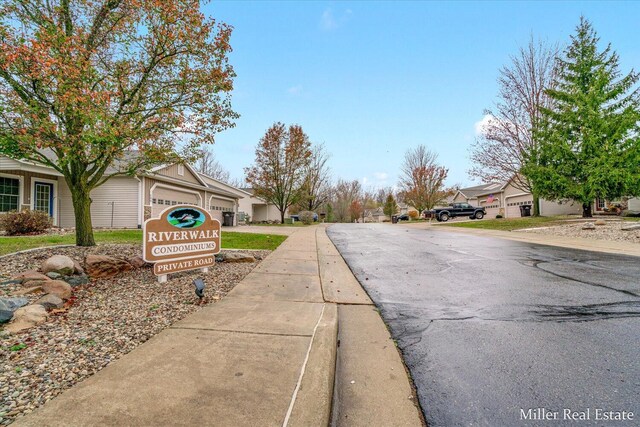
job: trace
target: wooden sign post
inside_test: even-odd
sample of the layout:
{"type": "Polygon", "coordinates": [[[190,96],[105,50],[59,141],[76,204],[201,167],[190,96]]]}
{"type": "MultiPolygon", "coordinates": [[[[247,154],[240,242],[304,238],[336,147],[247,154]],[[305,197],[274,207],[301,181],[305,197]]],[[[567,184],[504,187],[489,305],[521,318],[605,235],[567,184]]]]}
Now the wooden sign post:
{"type": "Polygon", "coordinates": [[[159,218],[148,219],[144,224],[143,233],[143,258],[146,262],[154,263],[154,274],[158,276],[158,282],[167,282],[167,274],[183,271],[199,269],[206,273],[209,267],[215,265],[215,254],[220,253],[221,233],[221,225],[219,221],[211,216],[209,212],[199,207],[188,205],[176,205],[166,209],[161,213],[159,218]]]}

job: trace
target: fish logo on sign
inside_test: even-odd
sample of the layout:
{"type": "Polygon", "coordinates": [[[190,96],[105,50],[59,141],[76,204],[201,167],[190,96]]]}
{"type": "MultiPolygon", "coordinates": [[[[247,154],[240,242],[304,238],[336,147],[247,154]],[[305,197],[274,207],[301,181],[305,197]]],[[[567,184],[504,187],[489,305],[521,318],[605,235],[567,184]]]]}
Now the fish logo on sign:
{"type": "Polygon", "coordinates": [[[200,210],[189,208],[177,208],[169,213],[167,217],[168,222],[175,227],[183,229],[192,228],[196,228],[200,226],[205,222],[205,218],[203,214],[200,210]]]}

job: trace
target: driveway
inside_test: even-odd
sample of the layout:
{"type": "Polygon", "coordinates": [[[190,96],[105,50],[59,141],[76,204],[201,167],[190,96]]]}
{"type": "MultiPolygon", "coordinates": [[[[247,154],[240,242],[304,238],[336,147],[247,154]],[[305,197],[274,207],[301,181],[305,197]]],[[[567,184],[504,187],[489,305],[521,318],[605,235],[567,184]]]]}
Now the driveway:
{"type": "Polygon", "coordinates": [[[532,426],[599,425],[640,426],[640,258],[572,250],[438,230],[423,230],[396,225],[360,224],[337,224],[328,229],[329,236],[380,310],[400,348],[415,383],[420,402],[429,426],[532,426]],[[611,421],[607,417],[626,419],[611,421]]]}

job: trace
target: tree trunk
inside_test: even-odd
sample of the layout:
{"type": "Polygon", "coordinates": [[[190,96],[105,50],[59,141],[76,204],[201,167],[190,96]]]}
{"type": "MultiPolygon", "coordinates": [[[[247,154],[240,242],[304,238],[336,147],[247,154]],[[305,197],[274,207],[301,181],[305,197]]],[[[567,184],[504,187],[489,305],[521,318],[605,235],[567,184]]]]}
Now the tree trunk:
{"type": "Polygon", "coordinates": [[[281,210],[280,212],[281,216],[281,224],[284,224],[285,214],[285,212],[286,208],[285,210],[281,210]]]}
{"type": "Polygon", "coordinates": [[[591,218],[592,216],[591,204],[590,202],[588,203],[583,203],[582,208],[583,206],[583,212],[582,217],[585,218],[591,218]]]}
{"type": "Polygon", "coordinates": [[[540,197],[535,193],[533,193],[533,216],[535,217],[539,217],[540,215],[540,197]]]}
{"type": "Polygon", "coordinates": [[[76,229],[76,246],[95,246],[95,242],[93,233],[91,217],[91,203],[90,192],[80,188],[71,187],[73,205],[74,209],[76,229]]]}

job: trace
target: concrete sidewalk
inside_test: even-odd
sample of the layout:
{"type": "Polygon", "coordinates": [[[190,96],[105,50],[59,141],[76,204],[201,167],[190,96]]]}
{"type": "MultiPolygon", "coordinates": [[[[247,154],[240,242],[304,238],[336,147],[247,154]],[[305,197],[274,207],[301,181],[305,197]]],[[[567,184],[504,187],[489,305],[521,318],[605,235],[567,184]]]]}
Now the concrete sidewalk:
{"type": "Polygon", "coordinates": [[[327,426],[333,420],[336,425],[421,425],[421,416],[412,399],[412,391],[400,357],[385,327],[367,295],[353,276],[321,226],[298,229],[220,302],[206,307],[178,322],[102,370],[16,422],[16,426],[178,426],[182,425],[249,426],[327,426]],[[339,315],[340,319],[340,345],[338,341],[339,315]]]}

